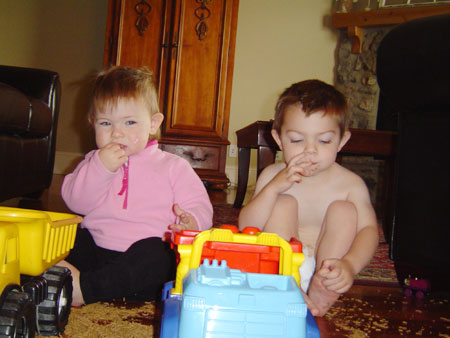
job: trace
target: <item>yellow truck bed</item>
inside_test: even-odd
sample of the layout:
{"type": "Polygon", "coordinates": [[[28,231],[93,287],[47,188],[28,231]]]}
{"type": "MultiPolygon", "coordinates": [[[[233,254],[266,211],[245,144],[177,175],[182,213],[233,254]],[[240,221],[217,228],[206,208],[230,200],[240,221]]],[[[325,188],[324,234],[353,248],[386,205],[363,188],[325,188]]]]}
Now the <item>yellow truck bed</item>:
{"type": "MultiPolygon", "coordinates": [[[[75,239],[77,226],[83,218],[71,214],[43,211],[5,207],[0,207],[0,227],[4,227],[16,224],[18,233],[18,253],[20,264],[20,273],[33,276],[39,275],[67,256],[69,252],[73,247],[75,239]]],[[[4,239],[0,238],[3,243],[4,239]]]]}

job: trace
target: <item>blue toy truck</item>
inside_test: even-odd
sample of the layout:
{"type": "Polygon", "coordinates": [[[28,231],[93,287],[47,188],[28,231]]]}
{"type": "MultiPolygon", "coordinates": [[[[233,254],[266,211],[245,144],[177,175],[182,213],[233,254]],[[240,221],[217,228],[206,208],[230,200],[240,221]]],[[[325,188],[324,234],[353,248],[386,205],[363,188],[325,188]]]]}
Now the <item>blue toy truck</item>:
{"type": "Polygon", "coordinates": [[[275,234],[255,232],[248,234],[237,233],[227,229],[213,229],[198,234],[189,241],[183,241],[177,247],[180,257],[176,281],[166,283],[162,297],[163,305],[160,338],[192,338],[196,337],[221,338],[232,338],[241,337],[252,338],[269,337],[304,338],[321,337],[313,317],[307,308],[299,287],[298,268],[303,260],[303,253],[293,253],[290,245],[275,234]],[[251,245],[260,245],[280,248],[279,256],[280,260],[279,267],[280,274],[255,273],[229,267],[226,260],[216,260],[202,259],[201,253],[207,242],[216,242],[227,243],[225,250],[251,250],[251,245]]]}

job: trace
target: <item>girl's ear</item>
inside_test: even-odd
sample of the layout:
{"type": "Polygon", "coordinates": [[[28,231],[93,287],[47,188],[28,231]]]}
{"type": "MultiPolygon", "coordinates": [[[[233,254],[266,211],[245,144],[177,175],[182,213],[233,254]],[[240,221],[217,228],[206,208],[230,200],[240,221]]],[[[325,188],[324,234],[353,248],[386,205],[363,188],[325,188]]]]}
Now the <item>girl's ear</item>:
{"type": "Polygon", "coordinates": [[[163,121],[164,117],[165,116],[161,113],[155,113],[157,114],[153,114],[151,118],[151,124],[150,133],[151,135],[155,135],[158,131],[163,121]]]}
{"type": "Polygon", "coordinates": [[[271,129],[271,133],[273,138],[279,147],[281,151],[282,150],[283,150],[280,136],[276,130],[275,129],[271,129]]]}
{"type": "Polygon", "coordinates": [[[338,149],[338,152],[343,148],[346,143],[347,143],[351,136],[351,132],[348,130],[346,130],[343,135],[340,141],[338,149]]]}

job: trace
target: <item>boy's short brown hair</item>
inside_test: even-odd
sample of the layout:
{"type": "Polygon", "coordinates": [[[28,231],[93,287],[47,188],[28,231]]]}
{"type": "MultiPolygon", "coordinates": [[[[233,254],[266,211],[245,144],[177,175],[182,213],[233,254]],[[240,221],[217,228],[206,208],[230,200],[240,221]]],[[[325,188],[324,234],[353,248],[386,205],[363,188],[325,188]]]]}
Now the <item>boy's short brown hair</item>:
{"type": "Polygon", "coordinates": [[[300,105],[307,116],[319,111],[326,115],[330,115],[336,118],[342,136],[347,127],[347,102],[345,96],[334,87],[322,81],[313,79],[314,80],[307,80],[295,83],[285,90],[280,96],[276,104],[274,121],[272,128],[276,130],[279,135],[281,132],[281,127],[283,123],[285,112],[288,107],[294,105],[300,105]]]}
{"type": "Polygon", "coordinates": [[[113,66],[99,73],[95,81],[90,111],[89,110],[88,119],[91,124],[94,124],[96,113],[102,111],[108,107],[117,105],[118,99],[142,99],[147,106],[151,115],[159,112],[158,98],[155,86],[153,80],[152,72],[147,68],[143,67],[138,69],[124,66],[113,66]]]}

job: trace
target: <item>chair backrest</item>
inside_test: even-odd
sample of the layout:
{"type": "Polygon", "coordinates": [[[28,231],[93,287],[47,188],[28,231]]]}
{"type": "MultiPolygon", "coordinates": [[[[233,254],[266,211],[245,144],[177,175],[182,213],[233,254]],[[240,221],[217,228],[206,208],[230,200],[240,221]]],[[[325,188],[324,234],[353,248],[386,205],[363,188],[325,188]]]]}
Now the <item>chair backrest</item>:
{"type": "Polygon", "coordinates": [[[415,20],[399,25],[387,34],[380,44],[377,57],[377,76],[380,88],[380,98],[376,129],[398,130],[395,190],[392,223],[391,257],[394,261],[429,268],[442,268],[449,265],[450,247],[448,243],[448,229],[450,217],[449,197],[450,191],[450,163],[448,155],[450,146],[450,15],[438,16],[415,20]]]}
{"type": "Polygon", "coordinates": [[[377,53],[377,78],[380,89],[380,98],[377,119],[377,130],[397,130],[397,121],[399,112],[418,111],[425,107],[435,107],[439,109],[450,106],[449,94],[450,90],[450,83],[449,79],[450,69],[449,57],[450,53],[450,14],[413,20],[399,25],[387,34],[380,43],[377,53]]]}

